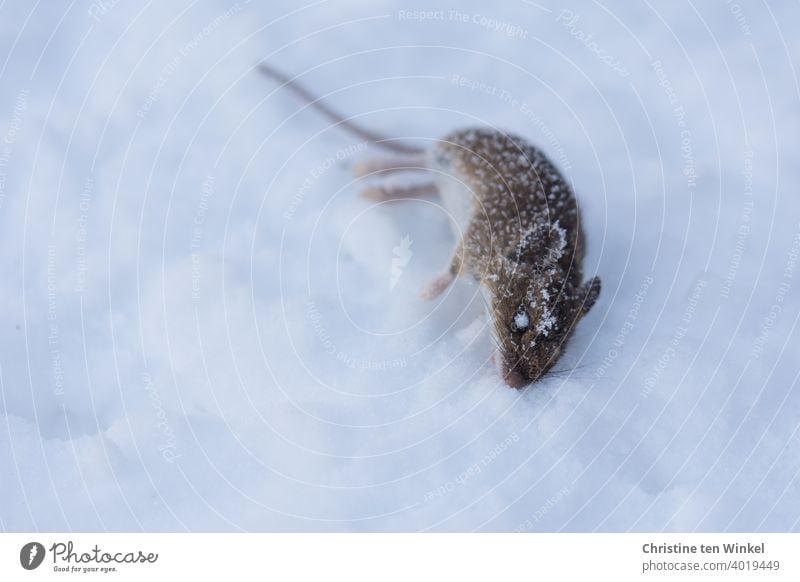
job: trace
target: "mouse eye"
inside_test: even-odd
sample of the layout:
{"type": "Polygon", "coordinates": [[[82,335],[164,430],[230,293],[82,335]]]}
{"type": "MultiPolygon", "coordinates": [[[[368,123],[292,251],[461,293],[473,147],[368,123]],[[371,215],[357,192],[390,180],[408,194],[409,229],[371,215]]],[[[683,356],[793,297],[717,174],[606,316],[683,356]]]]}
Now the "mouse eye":
{"type": "Polygon", "coordinates": [[[514,332],[520,332],[524,331],[528,329],[530,325],[530,321],[528,316],[525,311],[523,306],[519,306],[511,324],[511,330],[514,332]]]}

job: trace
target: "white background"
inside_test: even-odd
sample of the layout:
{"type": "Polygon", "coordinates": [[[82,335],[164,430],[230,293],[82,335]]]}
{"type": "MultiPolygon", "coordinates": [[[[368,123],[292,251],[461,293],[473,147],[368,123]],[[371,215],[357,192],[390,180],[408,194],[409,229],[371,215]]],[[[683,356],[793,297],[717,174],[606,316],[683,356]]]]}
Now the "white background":
{"type": "Polygon", "coordinates": [[[66,531],[473,531],[783,531],[799,529],[798,356],[800,213],[797,3],[559,3],[289,2],[37,2],[14,0],[0,3],[0,141],[0,322],[0,529],[66,531]],[[423,143],[459,126],[487,124],[515,131],[541,146],[572,181],[581,204],[588,244],[585,273],[603,278],[603,291],[554,374],[522,393],[504,387],[490,361],[491,345],[475,288],[460,280],[439,302],[421,302],[417,290],[446,265],[453,245],[446,216],[435,200],[375,206],[362,199],[345,165],[325,161],[358,144],[253,70],[263,59],[295,74],[338,109],[385,133],[423,143]],[[406,236],[410,254],[392,288],[392,265],[406,236]],[[400,18],[399,10],[443,10],[439,19],[400,18]],[[454,75],[484,84],[474,90],[452,81],[454,75]]]}

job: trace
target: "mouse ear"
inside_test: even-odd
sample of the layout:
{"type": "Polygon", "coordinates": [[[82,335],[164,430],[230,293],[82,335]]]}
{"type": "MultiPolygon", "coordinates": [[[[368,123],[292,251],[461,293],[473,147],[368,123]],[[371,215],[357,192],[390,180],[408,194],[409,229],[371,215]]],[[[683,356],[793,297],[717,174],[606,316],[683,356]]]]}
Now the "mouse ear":
{"type": "Polygon", "coordinates": [[[601,291],[601,281],[599,277],[594,277],[581,286],[579,293],[576,299],[577,307],[580,311],[581,315],[586,315],[598,298],[601,291]]]}

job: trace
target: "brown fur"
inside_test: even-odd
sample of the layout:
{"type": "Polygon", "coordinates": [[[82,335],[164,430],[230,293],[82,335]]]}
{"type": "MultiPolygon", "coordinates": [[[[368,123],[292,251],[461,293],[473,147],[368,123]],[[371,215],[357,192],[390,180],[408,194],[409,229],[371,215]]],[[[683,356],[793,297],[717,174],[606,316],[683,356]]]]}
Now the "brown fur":
{"type": "Polygon", "coordinates": [[[540,150],[518,137],[487,129],[468,129],[455,132],[440,140],[432,154],[434,168],[442,173],[459,177],[473,194],[473,217],[464,234],[451,265],[452,274],[469,273],[489,289],[495,339],[500,351],[502,372],[508,383],[518,388],[538,379],[556,363],[579,318],[588,311],[600,293],[600,280],[595,277],[583,285],[581,268],[584,251],[584,241],[578,207],[571,188],[555,167],[540,150]],[[516,323],[528,318],[528,329],[520,329],[516,323]]]}

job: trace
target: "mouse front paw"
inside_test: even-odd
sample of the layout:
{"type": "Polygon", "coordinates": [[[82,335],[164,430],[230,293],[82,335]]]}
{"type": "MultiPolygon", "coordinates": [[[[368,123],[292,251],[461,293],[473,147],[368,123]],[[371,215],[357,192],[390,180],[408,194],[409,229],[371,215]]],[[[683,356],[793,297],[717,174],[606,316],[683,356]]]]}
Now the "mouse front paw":
{"type": "Polygon", "coordinates": [[[451,284],[454,279],[454,275],[451,273],[444,273],[429,282],[421,291],[420,296],[422,299],[429,300],[436,298],[451,284]]]}

